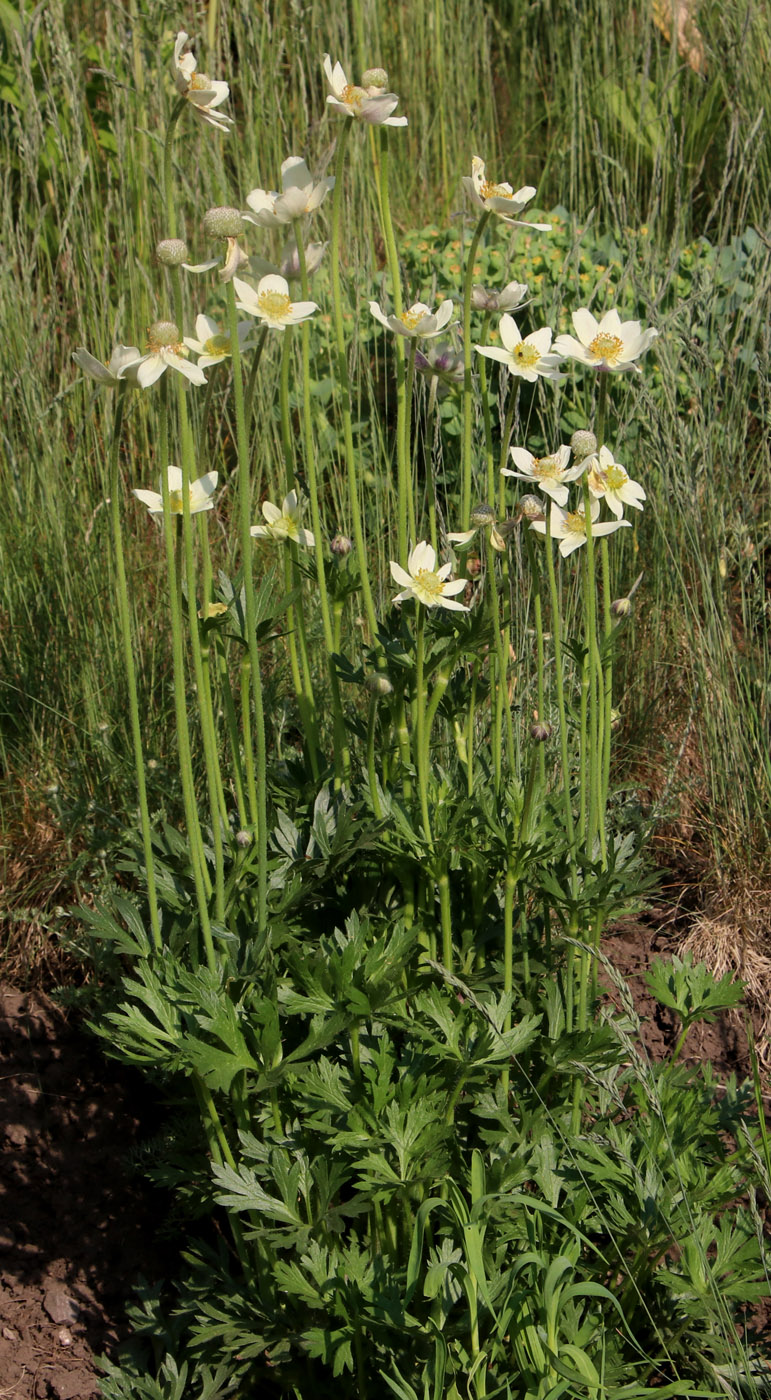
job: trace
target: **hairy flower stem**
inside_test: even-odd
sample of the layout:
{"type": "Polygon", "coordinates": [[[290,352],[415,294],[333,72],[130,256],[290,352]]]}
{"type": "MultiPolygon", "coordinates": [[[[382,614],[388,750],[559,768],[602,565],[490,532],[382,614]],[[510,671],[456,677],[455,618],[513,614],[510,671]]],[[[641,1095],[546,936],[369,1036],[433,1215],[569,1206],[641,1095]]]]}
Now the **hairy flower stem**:
{"type": "Polygon", "coordinates": [[[462,405],[463,421],[461,481],[461,528],[466,531],[469,527],[471,508],[472,476],[472,419],[473,397],[471,328],[471,300],[474,264],[479,243],[490,216],[489,211],[485,211],[479,219],[468,250],[464,279],[463,324],[464,378],[462,405]]]}
{"type": "MultiPolygon", "coordinates": [[[[613,627],[611,609],[609,551],[608,539],[602,538],[601,547],[604,659],[603,684],[602,771],[599,820],[604,834],[606,821],[606,813],[610,782],[613,677],[613,657],[611,639],[613,627]]],[[[609,375],[600,372],[599,380],[596,425],[596,434],[598,449],[604,445],[604,439],[607,408],[609,375]]],[[[603,847],[603,860],[607,859],[603,847]]]]}
{"type": "Polygon", "coordinates": [[[547,510],[545,519],[546,529],[546,556],[551,608],[551,627],[554,646],[555,670],[560,733],[560,746],[563,786],[563,798],[566,830],[571,858],[571,884],[575,889],[575,833],[571,801],[566,708],[564,690],[564,674],[562,653],[560,604],[555,573],[550,526],[550,514],[547,510]]]}
{"type": "Polygon", "coordinates": [[[180,96],[172,109],[167,127],[164,148],[163,173],[166,223],[165,237],[170,238],[177,238],[177,226],[176,207],[174,196],[173,168],[172,163],[173,142],[179,118],[186,105],[186,98],[180,96]]]}
{"type": "Polygon", "coordinates": [[[428,801],[428,747],[426,741],[426,717],[424,667],[424,629],[425,625],[424,610],[420,604],[416,604],[416,662],[415,685],[415,743],[419,797],[424,834],[427,845],[433,851],[433,840],[430,821],[428,801]]]}
{"type": "Polygon", "coordinates": [[[602,753],[600,747],[600,720],[599,709],[602,675],[597,636],[595,551],[595,541],[592,533],[591,510],[592,501],[586,473],[583,479],[583,495],[586,529],[585,588],[585,635],[586,655],[585,664],[588,668],[589,692],[589,797],[587,822],[584,833],[586,844],[590,855],[598,836],[603,862],[606,863],[606,841],[604,827],[600,823],[600,799],[602,764],[602,753]]]}
{"type": "Polygon", "coordinates": [[[242,681],[242,722],[244,737],[246,778],[251,820],[256,830],[258,857],[258,933],[264,933],[267,923],[267,762],[263,694],[257,640],[256,603],[253,568],[253,547],[250,532],[251,500],[247,433],[244,411],[243,385],[237,328],[237,314],[234,288],[231,280],[226,287],[229,332],[232,360],[238,463],[239,524],[245,601],[245,621],[250,683],[245,695],[242,681]],[[249,689],[253,699],[256,764],[252,758],[249,689]]]}
{"type": "MultiPolygon", "coordinates": [[[[287,637],[292,678],[302,722],[313,778],[317,783],[320,769],[316,737],[317,723],[307,650],[307,642],[301,594],[302,580],[298,565],[298,549],[295,543],[288,541],[284,556],[284,570],[287,593],[297,590],[298,600],[287,608],[287,637]]],[[[282,445],[285,469],[285,490],[287,494],[295,488],[295,466],[289,400],[289,374],[291,363],[292,328],[287,326],[283,334],[279,397],[282,445]]],[[[317,548],[322,548],[319,540],[317,548]]]]}
{"type": "Polygon", "coordinates": [[[245,794],[243,766],[237,718],[225,645],[218,639],[216,644],[224,715],[230,746],[232,761],[232,772],[239,826],[242,831],[247,827],[248,818],[245,794]]]}
{"type": "MultiPolygon", "coordinates": [[[[302,382],[303,388],[303,455],[308,487],[313,531],[316,542],[314,553],[318,586],[318,592],[331,692],[334,742],[335,786],[337,790],[350,773],[350,751],[343,713],[339,681],[333,655],[336,650],[327,588],[322,526],[319,499],[317,468],[311,404],[310,351],[310,325],[307,319],[301,325],[302,382]]],[[[309,300],[309,280],[300,219],[293,222],[300,267],[302,294],[304,300],[309,300]]]]}
{"type": "Polygon", "coordinates": [[[162,944],[144,760],[128,593],[120,518],[120,443],[125,403],[126,383],[118,385],[111,443],[110,470],[110,515],[117,580],[117,597],[129,707],[129,713],[136,778],[151,930],[151,939],[154,950],[160,952],[162,944]]]}
{"type": "MultiPolygon", "coordinates": [[[[537,696],[538,718],[542,723],[545,719],[545,687],[544,682],[545,666],[543,620],[540,581],[540,567],[529,527],[524,530],[525,542],[532,581],[532,593],[537,655],[537,696]]],[[[541,742],[538,746],[539,758],[539,775],[541,784],[545,785],[545,746],[541,742]]]]}
{"type": "Polygon", "coordinates": [[[383,812],[379,797],[375,758],[376,752],[376,736],[377,698],[374,694],[370,697],[368,713],[367,738],[367,772],[373,812],[378,822],[383,820],[383,812]]]}
{"type": "MultiPolygon", "coordinates": [[[[405,347],[403,337],[398,335],[393,337],[395,343],[397,388],[397,424],[396,437],[397,459],[397,550],[399,563],[406,569],[411,534],[415,544],[414,506],[410,468],[409,431],[410,406],[405,368],[405,347]]],[[[401,318],[403,307],[400,269],[391,213],[389,191],[389,155],[387,130],[380,128],[380,158],[375,170],[394,314],[401,318]]],[[[414,350],[411,358],[414,365],[414,350]]]]}
{"type": "Polygon", "coordinates": [[[353,439],[350,386],[344,328],[341,277],[340,273],[343,176],[346,143],[350,122],[342,123],[337,140],[337,146],[333,198],[331,240],[331,271],[338,386],[340,396],[349,502],[354,542],[360,573],[364,611],[373,643],[377,638],[377,621],[369,578],[367,557],[359,495],[359,485],[353,439]]]}

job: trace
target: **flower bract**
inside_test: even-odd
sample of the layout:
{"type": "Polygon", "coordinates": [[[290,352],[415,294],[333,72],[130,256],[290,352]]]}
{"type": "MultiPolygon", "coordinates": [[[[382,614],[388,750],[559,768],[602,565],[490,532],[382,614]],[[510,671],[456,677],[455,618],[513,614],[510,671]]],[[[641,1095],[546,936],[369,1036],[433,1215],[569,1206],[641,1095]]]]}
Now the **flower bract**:
{"type": "MultiPolygon", "coordinates": [[[[190,515],[214,508],[212,498],[218,482],[218,472],[210,472],[190,483],[189,490],[190,515]]],[[[183,515],[183,472],[176,466],[170,464],[167,468],[167,477],[171,514],[183,515]]],[[[161,515],[163,510],[162,481],[160,493],[135,487],[133,493],[148,509],[151,515],[161,515]]]]}
{"type": "Polygon", "coordinates": [[[313,533],[303,528],[300,523],[300,509],[297,494],[293,489],[284,499],[281,509],[269,501],[263,502],[262,509],[265,525],[251,526],[251,537],[278,540],[287,540],[311,548],[315,547],[315,538],[313,533]]]}
{"type": "Polygon", "coordinates": [[[427,607],[439,606],[453,611],[470,611],[465,605],[456,601],[454,596],[465,589],[466,583],[464,579],[450,581],[449,576],[452,570],[452,563],[447,563],[436,570],[436,554],[432,546],[426,541],[421,541],[411,551],[408,558],[408,573],[395,561],[390,561],[390,571],[395,582],[401,586],[402,591],[393,598],[394,603],[405,601],[412,598],[427,607]]]}
{"type": "Polygon", "coordinates": [[[649,347],[658,334],[657,330],[652,328],[642,331],[639,321],[621,322],[617,309],[611,309],[598,321],[587,308],[580,308],[571,316],[577,338],[566,334],[559,335],[555,343],[555,351],[563,356],[575,359],[588,366],[603,371],[619,372],[631,369],[640,373],[640,366],[634,363],[649,347]]]}
{"type": "Polygon", "coordinates": [[[603,445],[597,454],[584,464],[588,469],[588,483],[591,494],[597,499],[604,499],[609,508],[617,518],[621,518],[625,504],[642,511],[642,503],[647,498],[644,489],[636,482],[630,479],[624,467],[614,460],[611,450],[603,445]]]}
{"type": "Polygon", "coordinates": [[[292,304],[287,280],[278,274],[268,274],[260,279],[256,290],[249,284],[237,278],[232,279],[237,298],[236,303],[239,309],[266,322],[268,326],[281,331],[287,327],[301,322],[311,316],[318,308],[316,303],[301,301],[292,304]]]}
{"type": "Polygon", "coordinates": [[[176,37],[172,67],[175,84],[181,95],[187,99],[198,117],[206,123],[226,133],[233,122],[233,118],[216,110],[229,96],[229,86],[225,81],[213,81],[206,75],[198,72],[195,57],[190,53],[182,52],[188,40],[187,32],[180,31],[176,37]]]}
{"type": "Polygon", "coordinates": [[[499,327],[502,347],[476,346],[477,352],[487,358],[494,359],[506,365],[510,372],[530,382],[535,382],[539,376],[558,382],[564,377],[559,373],[560,355],[556,353],[549,353],[552,340],[551,328],[542,328],[531,333],[523,339],[514,319],[505,313],[501,318],[499,327]]]}
{"type": "Polygon", "coordinates": [[[561,506],[566,506],[569,493],[567,483],[574,481],[584,474],[585,466],[583,462],[569,466],[571,448],[562,444],[555,453],[539,458],[534,456],[524,448],[515,447],[510,449],[510,456],[519,470],[515,471],[508,468],[501,468],[502,475],[537,484],[542,491],[561,506]]]}
{"type": "Polygon", "coordinates": [[[505,182],[497,184],[486,179],[485,163],[476,155],[472,160],[472,175],[463,177],[463,186],[477,207],[497,214],[510,224],[523,224],[531,229],[546,231],[551,230],[551,224],[530,223],[517,217],[534,197],[536,192],[534,187],[526,186],[514,191],[511,185],[505,182]]]}
{"type": "Polygon", "coordinates": [[[385,92],[375,86],[364,87],[350,84],[340,63],[336,62],[333,67],[329,54],[325,54],[323,62],[324,70],[330,91],[326,103],[343,116],[357,118],[372,124],[402,127],[408,125],[406,116],[396,117],[392,115],[399,101],[397,94],[385,92]]]}
{"type": "MultiPolygon", "coordinates": [[[[587,526],[583,502],[573,511],[566,511],[553,501],[550,514],[550,531],[552,538],[559,541],[559,552],[565,558],[587,542],[587,526]]],[[[609,535],[619,528],[630,526],[631,522],[625,520],[597,523],[600,511],[599,501],[593,501],[591,505],[592,538],[609,535]]],[[[531,530],[543,535],[547,534],[545,521],[533,520],[530,525],[531,530]]]]}
{"type": "Polygon", "coordinates": [[[449,299],[445,299],[434,314],[426,304],[415,303],[398,317],[394,315],[386,316],[382,311],[376,301],[370,301],[369,308],[373,316],[384,326],[400,336],[412,339],[428,339],[440,335],[447,327],[453,312],[453,302],[449,299]]]}
{"type": "Polygon", "coordinates": [[[282,192],[254,189],[245,197],[250,211],[244,211],[243,217],[258,226],[272,228],[286,225],[318,208],[335,183],[334,177],[326,177],[315,184],[304,159],[292,155],[281,164],[282,192]]]}

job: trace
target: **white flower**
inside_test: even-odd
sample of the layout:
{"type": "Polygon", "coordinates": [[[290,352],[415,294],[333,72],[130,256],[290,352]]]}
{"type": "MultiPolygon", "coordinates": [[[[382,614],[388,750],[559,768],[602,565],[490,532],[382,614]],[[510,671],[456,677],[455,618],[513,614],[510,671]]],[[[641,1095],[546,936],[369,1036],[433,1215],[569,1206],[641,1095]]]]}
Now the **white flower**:
{"type": "Polygon", "coordinates": [[[453,565],[449,562],[436,571],[436,555],[432,546],[426,541],[421,541],[412,550],[408,559],[409,574],[397,563],[390,561],[390,571],[395,582],[402,586],[402,591],[392,599],[394,603],[401,602],[413,598],[427,607],[439,606],[449,610],[470,611],[467,606],[454,600],[454,595],[463,591],[466,585],[465,579],[447,581],[453,565]]]}
{"type": "Polygon", "coordinates": [[[473,286],[471,294],[471,304],[474,309],[482,310],[488,313],[501,312],[509,312],[516,308],[522,309],[529,303],[522,301],[528,290],[527,285],[512,281],[499,291],[489,290],[481,286],[473,286]]]}
{"type": "Polygon", "coordinates": [[[124,380],[136,386],[136,376],[134,372],[128,373],[128,368],[135,365],[141,356],[138,347],[119,344],[114,347],[110,360],[106,365],[90,354],[83,346],[72,352],[72,358],[81,370],[98,383],[113,387],[124,380]]]}
{"type": "Polygon", "coordinates": [[[605,446],[601,446],[598,453],[591,457],[588,463],[581,464],[588,469],[588,484],[592,496],[598,499],[604,499],[612,512],[618,518],[622,518],[624,505],[629,505],[642,511],[642,503],[646,498],[646,493],[641,486],[630,478],[622,465],[614,461],[612,452],[605,446]]]}
{"type": "Polygon", "coordinates": [[[539,376],[559,382],[564,378],[558,371],[560,356],[549,352],[552,339],[552,331],[548,328],[542,328],[531,333],[523,339],[514,319],[509,315],[503,314],[499,327],[503,347],[476,347],[478,353],[487,358],[498,360],[506,365],[510,372],[534,383],[539,376]]]}
{"type": "MultiPolygon", "coordinates": [[[[550,531],[552,538],[560,541],[559,552],[564,558],[586,543],[586,522],[583,502],[572,512],[566,511],[556,504],[552,503],[550,515],[550,531]]],[[[594,538],[611,534],[621,527],[629,527],[631,522],[624,520],[617,520],[595,524],[600,512],[599,501],[593,501],[591,507],[592,537],[594,538]]],[[[546,525],[544,521],[533,520],[530,526],[532,530],[542,535],[546,535],[546,525]]]]}
{"type": "Polygon", "coordinates": [[[249,284],[237,278],[232,279],[238,300],[236,304],[239,309],[266,322],[268,326],[283,331],[285,327],[299,323],[311,316],[318,308],[316,303],[303,301],[292,303],[289,294],[288,282],[281,275],[269,274],[260,279],[256,290],[249,284]]]}
{"type": "Polygon", "coordinates": [[[300,526],[300,509],[296,492],[292,490],[284,499],[281,509],[267,500],[263,503],[262,510],[266,525],[251,526],[251,536],[257,538],[266,538],[276,540],[289,540],[310,548],[316,547],[313,533],[300,526]]]}
{"type": "Polygon", "coordinates": [[[394,315],[386,316],[382,311],[376,301],[369,301],[369,308],[373,316],[384,326],[400,336],[412,339],[428,339],[440,335],[448,326],[453,310],[453,303],[449,298],[439,304],[436,312],[432,313],[429,307],[422,303],[415,303],[398,317],[394,315]]]}
{"type": "Polygon", "coordinates": [[[638,321],[622,322],[616,309],[608,310],[599,322],[587,308],[579,308],[571,317],[578,339],[566,334],[560,335],[555,342],[555,351],[563,356],[576,359],[589,366],[604,371],[622,371],[630,369],[640,372],[640,367],[634,363],[649,347],[658,334],[656,329],[651,328],[643,332],[638,321]]]}
{"type": "Polygon", "coordinates": [[[395,117],[391,115],[400,101],[396,94],[384,92],[377,86],[363,87],[349,84],[344,71],[338,61],[333,67],[329,54],[324,54],[323,66],[330,92],[326,102],[343,116],[358,118],[372,124],[403,127],[407,125],[407,117],[395,117]]]}
{"type": "MultiPolygon", "coordinates": [[[[197,354],[199,369],[220,363],[231,355],[231,341],[229,335],[223,333],[217,323],[208,316],[201,314],[196,317],[195,326],[196,338],[184,337],[185,346],[197,354]]],[[[255,342],[248,339],[254,328],[251,322],[240,322],[237,327],[239,351],[253,348],[255,342]]]]}
{"type": "Polygon", "coordinates": [[[188,34],[181,30],[176,36],[172,68],[176,88],[189,102],[201,120],[226,133],[234,121],[231,117],[216,110],[229,96],[229,87],[226,82],[210,80],[207,75],[196,72],[196,58],[190,53],[181,53],[188,39],[188,34]]]}
{"type": "Polygon", "coordinates": [[[516,447],[510,449],[510,455],[519,469],[517,472],[507,468],[501,468],[501,475],[536,483],[540,489],[559,505],[564,507],[567,503],[569,493],[567,483],[577,480],[584,472],[587,465],[583,462],[568,466],[572,449],[566,445],[561,445],[555,453],[541,458],[535,457],[525,449],[516,447]]]}
{"type": "Polygon", "coordinates": [[[534,187],[526,186],[514,191],[509,183],[496,184],[485,179],[485,163],[476,155],[472,160],[472,175],[463,177],[463,185],[472,200],[478,207],[499,214],[508,224],[521,224],[534,230],[547,231],[551,230],[551,224],[528,223],[517,217],[537,193],[534,187]]]}
{"type": "Polygon", "coordinates": [[[244,211],[243,218],[261,227],[273,228],[288,224],[318,208],[335,183],[334,177],[326,177],[315,185],[303,158],[291,156],[281,164],[282,193],[255,188],[245,197],[250,212],[244,211]]]}
{"type": "MultiPolygon", "coordinates": [[[[218,472],[210,472],[189,484],[190,515],[214,508],[212,497],[218,483],[218,472]]],[[[183,474],[180,468],[170,464],[167,468],[167,477],[171,514],[183,515],[183,474]]],[[[135,488],[133,493],[148,509],[151,515],[161,515],[163,511],[163,496],[157,492],[135,488]]]]}
{"type": "Polygon", "coordinates": [[[175,324],[167,321],[160,321],[152,324],[148,329],[147,353],[125,367],[123,372],[135,372],[138,385],[142,388],[148,388],[159,379],[167,369],[174,369],[196,385],[206,384],[206,380],[200,368],[187,362],[188,351],[181,339],[179,331],[175,324]]]}

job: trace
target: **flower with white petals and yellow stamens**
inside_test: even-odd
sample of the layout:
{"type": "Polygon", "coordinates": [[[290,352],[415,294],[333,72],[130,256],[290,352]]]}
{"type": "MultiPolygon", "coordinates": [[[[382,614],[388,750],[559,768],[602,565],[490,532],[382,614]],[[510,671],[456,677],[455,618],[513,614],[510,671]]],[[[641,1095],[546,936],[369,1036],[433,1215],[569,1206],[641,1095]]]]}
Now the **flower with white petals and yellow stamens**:
{"type": "Polygon", "coordinates": [[[599,452],[582,465],[588,468],[588,483],[590,492],[595,499],[604,499],[609,508],[618,519],[622,517],[625,504],[640,510],[644,509],[642,503],[647,498],[644,489],[636,482],[630,479],[624,467],[614,460],[612,452],[605,446],[601,446],[599,452]]]}
{"type": "Polygon", "coordinates": [[[559,372],[560,354],[549,353],[552,340],[551,328],[542,328],[531,333],[523,339],[514,319],[505,313],[501,318],[499,329],[503,347],[476,346],[478,353],[487,358],[493,359],[505,364],[511,373],[534,383],[540,376],[558,382],[564,377],[559,372]]]}
{"type": "Polygon", "coordinates": [[[427,541],[420,541],[408,556],[408,573],[396,562],[390,561],[390,569],[393,580],[403,588],[392,600],[396,604],[413,598],[424,606],[431,608],[437,606],[456,611],[468,611],[467,606],[456,601],[454,595],[464,591],[467,582],[463,579],[450,581],[449,576],[452,571],[452,563],[447,563],[436,570],[436,554],[432,546],[427,541]]]}
{"type": "MultiPolygon", "coordinates": [[[[372,124],[403,127],[407,125],[407,118],[391,116],[399,101],[398,96],[383,90],[378,82],[363,86],[357,86],[349,83],[342,67],[339,62],[332,65],[329,55],[325,53],[323,63],[324,71],[330,91],[326,103],[342,116],[356,118],[372,124]]],[[[387,76],[380,70],[373,70],[364,75],[371,77],[377,72],[378,77],[387,82],[387,76]]]]}
{"type": "MultiPolygon", "coordinates": [[[[565,511],[553,501],[550,513],[550,533],[552,538],[559,541],[559,552],[564,558],[587,542],[587,524],[583,503],[579,504],[574,511],[565,511]]],[[[606,536],[623,527],[629,527],[631,522],[625,520],[597,523],[600,511],[599,501],[591,502],[591,526],[593,538],[606,536]]],[[[533,520],[529,526],[532,530],[542,535],[546,534],[546,521],[533,520]]]]}
{"type": "Polygon", "coordinates": [[[422,303],[415,303],[398,317],[394,315],[386,316],[382,311],[376,301],[370,301],[369,306],[371,313],[379,323],[396,334],[409,339],[429,339],[440,335],[448,326],[453,310],[453,302],[447,298],[438,307],[436,312],[432,312],[428,306],[422,303]]]}
{"type": "Polygon", "coordinates": [[[571,448],[563,444],[553,453],[540,458],[534,456],[524,448],[514,447],[510,449],[510,456],[519,470],[515,471],[508,468],[501,468],[501,475],[537,484],[542,491],[563,507],[568,503],[568,483],[577,480],[585,472],[585,463],[580,463],[569,466],[571,448]]]}
{"type": "Polygon", "coordinates": [[[177,371],[195,385],[206,384],[205,376],[198,366],[188,363],[187,357],[189,353],[175,324],[168,321],[159,321],[152,324],[148,329],[147,353],[125,367],[124,373],[135,372],[138,385],[142,388],[151,387],[169,368],[177,371]]]}
{"type": "Polygon", "coordinates": [[[559,335],[554,346],[555,352],[601,371],[618,372],[629,370],[640,372],[640,366],[634,363],[649,347],[658,334],[656,329],[650,328],[643,332],[639,321],[621,322],[618,311],[612,308],[598,321],[587,308],[580,308],[571,316],[578,339],[566,334],[559,335]]]}
{"type": "MultiPolygon", "coordinates": [[[[217,364],[230,357],[232,352],[230,338],[211,317],[201,314],[196,317],[195,326],[196,338],[184,337],[184,345],[198,355],[198,367],[205,368],[217,364]]],[[[237,327],[238,337],[238,347],[240,352],[253,348],[257,341],[248,339],[255,329],[251,322],[240,322],[237,327]]]]}
{"type": "MultiPolygon", "coordinates": [[[[211,472],[189,483],[190,515],[213,509],[213,496],[218,480],[218,472],[211,472]]],[[[183,515],[183,474],[180,468],[170,464],[167,468],[170,513],[176,515],[183,515]]],[[[161,515],[163,511],[163,494],[135,487],[133,493],[148,509],[151,515],[161,515]]]]}
{"type": "Polygon", "coordinates": [[[72,358],[83,372],[98,383],[110,387],[115,387],[124,381],[137,387],[136,366],[141,356],[138,347],[119,344],[114,347],[110,360],[105,364],[98,360],[82,346],[72,352],[72,358]]]}
{"type": "Polygon", "coordinates": [[[190,53],[182,52],[188,40],[187,32],[181,31],[176,36],[172,66],[172,71],[176,87],[180,94],[187,99],[198,117],[203,121],[226,133],[233,122],[233,118],[216,110],[229,96],[229,86],[226,82],[212,80],[206,75],[198,72],[195,57],[190,53]]]}
{"type": "Polygon", "coordinates": [[[316,303],[303,301],[292,303],[289,293],[288,283],[284,277],[274,274],[269,274],[260,279],[256,290],[249,284],[237,278],[233,278],[233,285],[236,292],[238,309],[266,322],[269,327],[282,331],[288,326],[300,323],[312,315],[318,308],[316,303]]]}
{"type": "Polygon", "coordinates": [[[250,209],[242,214],[245,219],[261,227],[274,228],[289,224],[305,215],[315,211],[335,184],[335,177],[326,177],[315,184],[303,158],[291,155],[281,165],[282,193],[255,188],[245,197],[250,209]]]}
{"type": "Polygon", "coordinates": [[[521,224],[534,230],[547,231],[551,230],[551,224],[531,223],[522,220],[517,217],[532,200],[536,193],[535,187],[526,186],[514,191],[511,185],[506,182],[496,183],[490,181],[486,178],[485,163],[476,155],[472,160],[472,175],[463,177],[463,186],[476,206],[484,210],[495,213],[510,224],[521,224]]]}
{"type": "Polygon", "coordinates": [[[313,533],[303,528],[300,523],[300,508],[297,493],[293,489],[284,499],[281,509],[269,501],[265,501],[262,506],[262,511],[266,524],[251,527],[250,533],[253,538],[281,541],[290,541],[311,548],[315,547],[315,538],[313,533]]]}

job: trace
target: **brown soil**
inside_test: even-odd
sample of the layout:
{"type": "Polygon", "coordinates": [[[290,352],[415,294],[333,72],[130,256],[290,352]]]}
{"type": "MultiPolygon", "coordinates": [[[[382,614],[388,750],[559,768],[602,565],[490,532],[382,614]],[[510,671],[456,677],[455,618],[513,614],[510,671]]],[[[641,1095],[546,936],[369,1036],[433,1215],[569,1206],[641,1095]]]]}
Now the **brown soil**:
{"type": "MultiPolygon", "coordinates": [[[[142,1081],[104,1059],[97,1044],[43,993],[0,989],[0,1400],[86,1400],[97,1393],[99,1371],[94,1358],[112,1350],[125,1334],[124,1306],[140,1273],[157,1278],[171,1271],[156,1238],[159,1199],[128,1166],[132,1147],[148,1134],[137,1107],[143,1103],[142,1081]]],[[[672,911],[660,911],[609,929],[602,948],[625,980],[643,1023],[643,1037],[649,1054],[657,1059],[671,1052],[678,1032],[675,1018],[652,999],[645,986],[644,973],[653,957],[670,955],[679,946],[672,911]]],[[[750,1072],[746,1037],[739,1016],[724,1014],[714,1025],[694,1028],[685,1046],[684,1061],[711,1060],[720,1076],[750,1072]]]]}
{"type": "Polygon", "coordinates": [[[85,1400],[97,1392],[98,1369],[93,1358],[112,1349],[121,1336],[123,1307],[140,1272],[161,1275],[165,1269],[154,1240],[157,1205],[138,1176],[131,1173],[127,1160],[139,1133],[140,1083],[120,1068],[106,1063],[95,1041],[69,1021],[67,1015],[40,992],[23,993],[0,986],[0,1396],[23,1400],[85,1400]]]}

